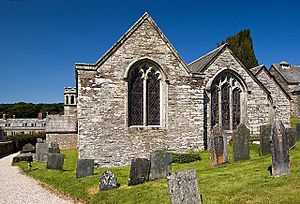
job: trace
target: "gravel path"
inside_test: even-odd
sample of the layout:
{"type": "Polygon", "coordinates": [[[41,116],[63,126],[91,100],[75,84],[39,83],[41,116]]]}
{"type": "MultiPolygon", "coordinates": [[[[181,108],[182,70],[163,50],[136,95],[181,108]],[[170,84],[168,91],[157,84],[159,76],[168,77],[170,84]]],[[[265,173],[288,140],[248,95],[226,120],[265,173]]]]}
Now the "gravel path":
{"type": "Polygon", "coordinates": [[[46,189],[42,188],[37,181],[25,175],[21,174],[19,169],[15,166],[11,166],[12,159],[17,153],[5,157],[0,160],[0,204],[60,204],[70,204],[74,202],[64,200],[46,189]]]}

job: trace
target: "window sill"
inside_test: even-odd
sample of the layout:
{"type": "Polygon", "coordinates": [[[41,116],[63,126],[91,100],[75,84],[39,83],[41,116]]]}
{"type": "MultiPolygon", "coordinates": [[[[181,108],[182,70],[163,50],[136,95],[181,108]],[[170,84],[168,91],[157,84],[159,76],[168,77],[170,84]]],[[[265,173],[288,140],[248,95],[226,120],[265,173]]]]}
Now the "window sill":
{"type": "Polygon", "coordinates": [[[129,126],[128,129],[130,131],[134,131],[149,130],[160,130],[164,129],[164,127],[157,125],[154,125],[150,126],[129,126]]]}

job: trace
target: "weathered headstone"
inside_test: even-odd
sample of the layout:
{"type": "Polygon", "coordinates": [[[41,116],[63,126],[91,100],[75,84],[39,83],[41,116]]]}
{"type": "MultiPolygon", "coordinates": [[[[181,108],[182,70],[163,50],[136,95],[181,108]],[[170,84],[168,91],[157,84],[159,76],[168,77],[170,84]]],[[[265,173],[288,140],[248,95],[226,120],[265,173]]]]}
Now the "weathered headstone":
{"type": "Polygon", "coordinates": [[[170,196],[170,203],[173,204],[201,204],[202,202],[202,197],[199,191],[198,183],[195,169],[192,169],[188,170],[180,171],[176,173],[172,173],[168,180],[168,185],[170,196]]]}
{"type": "Polygon", "coordinates": [[[35,152],[35,147],[30,143],[28,143],[24,145],[21,151],[21,153],[31,153],[35,152]]]}
{"type": "Polygon", "coordinates": [[[272,129],[272,146],[271,144],[272,150],[272,176],[274,177],[278,177],[290,173],[290,164],[289,151],[289,147],[288,140],[283,123],[277,120],[273,122],[272,129]]]}
{"type": "Polygon", "coordinates": [[[79,178],[88,176],[92,176],[94,172],[94,160],[92,159],[80,159],[76,161],[76,178],[79,178]]]}
{"type": "Polygon", "coordinates": [[[114,172],[109,171],[105,171],[102,176],[101,178],[100,176],[99,183],[99,190],[102,191],[115,189],[119,187],[121,185],[119,184],[118,184],[117,180],[114,174],[112,173],[114,172]]]}
{"type": "Polygon", "coordinates": [[[63,169],[64,160],[64,156],[63,154],[53,153],[49,153],[48,156],[46,168],[48,169],[61,170],[63,169]]]}
{"type": "Polygon", "coordinates": [[[60,151],[59,144],[56,142],[51,142],[49,149],[49,153],[60,153],[60,151]]]}
{"type": "Polygon", "coordinates": [[[43,139],[41,138],[37,138],[37,143],[43,143],[43,139]]]}
{"type": "Polygon", "coordinates": [[[211,167],[217,166],[220,165],[224,165],[228,163],[228,152],[227,137],[223,132],[222,128],[218,125],[218,124],[214,126],[211,132],[210,143],[210,161],[211,167]]]}
{"type": "Polygon", "coordinates": [[[48,151],[49,148],[47,143],[37,143],[36,146],[36,152],[34,160],[37,162],[45,162],[47,161],[48,151]]]}
{"type": "Polygon", "coordinates": [[[296,134],[296,129],[292,128],[286,128],[286,134],[288,139],[289,149],[295,149],[296,147],[296,136],[297,132],[296,134]]]}
{"type": "Polygon", "coordinates": [[[18,156],[13,157],[13,159],[12,163],[15,163],[23,161],[30,162],[34,161],[33,160],[33,158],[32,153],[21,153],[17,155],[18,156]]]}
{"type": "Polygon", "coordinates": [[[300,124],[296,124],[296,131],[297,135],[296,133],[296,139],[299,140],[300,140],[300,124]]]}
{"type": "Polygon", "coordinates": [[[268,125],[261,125],[260,128],[260,155],[262,156],[266,155],[271,154],[271,125],[267,124],[268,125]]]}
{"type": "Polygon", "coordinates": [[[235,162],[243,160],[249,160],[250,158],[250,131],[243,123],[238,126],[237,130],[234,131],[233,136],[233,159],[235,162]]]}
{"type": "Polygon", "coordinates": [[[148,159],[142,158],[135,158],[137,159],[132,159],[131,163],[130,172],[128,183],[128,186],[133,185],[135,185],[143,183],[149,180],[150,162],[148,159]]]}
{"type": "Polygon", "coordinates": [[[172,161],[173,153],[169,152],[152,152],[150,155],[150,169],[149,180],[154,180],[161,179],[165,178],[172,173],[172,161]]]}

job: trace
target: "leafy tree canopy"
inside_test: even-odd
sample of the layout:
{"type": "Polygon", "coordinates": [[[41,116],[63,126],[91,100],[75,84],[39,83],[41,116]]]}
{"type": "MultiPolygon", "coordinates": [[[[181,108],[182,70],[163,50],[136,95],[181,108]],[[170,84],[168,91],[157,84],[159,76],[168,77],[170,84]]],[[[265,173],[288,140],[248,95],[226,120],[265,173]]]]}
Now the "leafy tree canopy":
{"type": "MultiPolygon", "coordinates": [[[[222,41],[221,45],[227,43],[229,44],[229,46],[232,50],[247,68],[251,68],[257,66],[258,66],[258,60],[257,60],[254,52],[252,39],[250,33],[250,29],[244,29],[246,30],[242,30],[236,34],[228,37],[226,41],[222,41]]],[[[220,44],[217,45],[220,46],[220,44]]]]}
{"type": "Polygon", "coordinates": [[[52,104],[36,104],[20,102],[19,103],[11,104],[0,104],[0,116],[1,118],[3,114],[7,114],[11,118],[14,114],[16,118],[37,118],[39,113],[42,112],[44,117],[45,117],[47,113],[50,114],[63,114],[63,105],[62,103],[52,104]]]}

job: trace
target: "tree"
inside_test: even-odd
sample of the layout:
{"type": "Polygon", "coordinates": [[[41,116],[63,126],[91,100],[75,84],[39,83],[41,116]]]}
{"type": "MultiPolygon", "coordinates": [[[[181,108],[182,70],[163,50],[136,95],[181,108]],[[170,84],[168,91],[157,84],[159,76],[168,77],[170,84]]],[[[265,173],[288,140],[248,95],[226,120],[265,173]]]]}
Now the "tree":
{"type": "Polygon", "coordinates": [[[231,49],[237,56],[247,68],[251,68],[257,66],[258,66],[258,60],[257,60],[254,52],[252,39],[250,33],[250,29],[244,29],[246,30],[242,30],[235,35],[231,36],[229,36],[226,40],[226,41],[223,40],[221,44],[228,43],[231,49]]]}

